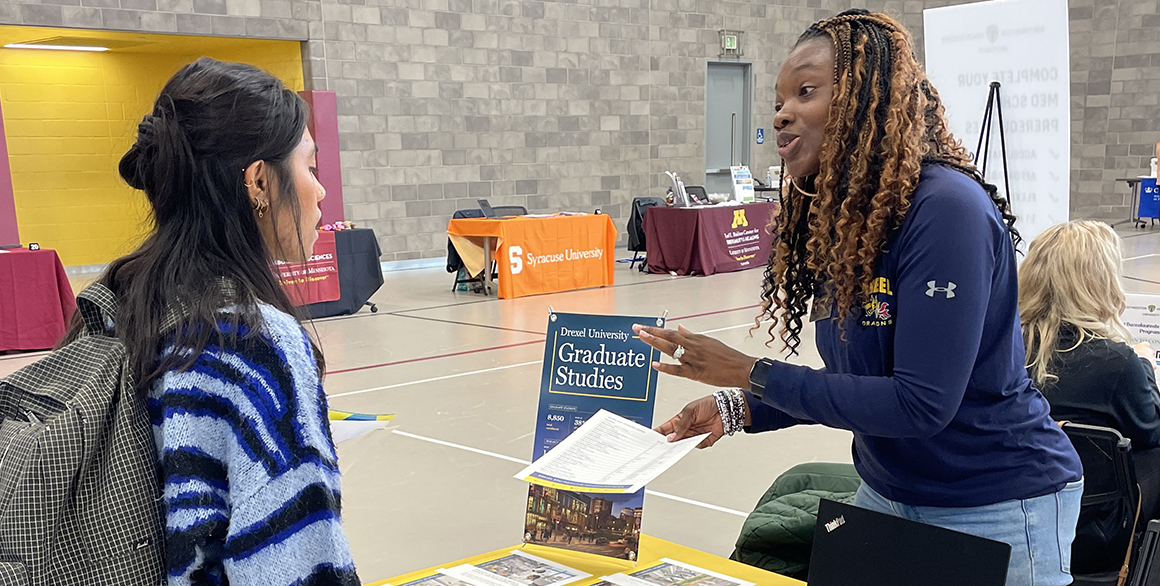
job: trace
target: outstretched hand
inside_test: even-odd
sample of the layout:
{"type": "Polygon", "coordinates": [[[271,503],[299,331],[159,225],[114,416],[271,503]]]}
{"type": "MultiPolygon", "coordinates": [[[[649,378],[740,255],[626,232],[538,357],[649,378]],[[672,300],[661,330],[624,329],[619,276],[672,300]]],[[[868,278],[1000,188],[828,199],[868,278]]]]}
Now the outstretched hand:
{"type": "Polygon", "coordinates": [[[639,325],[632,328],[646,344],[678,360],[676,364],[653,361],[652,368],[663,373],[678,376],[717,387],[729,387],[750,390],[749,375],[757,359],[742,353],[711,337],[695,334],[680,325],[676,331],[639,325]]]}
{"type": "Polygon", "coordinates": [[[655,429],[659,433],[665,435],[670,443],[705,433],[711,434],[696,446],[700,449],[711,447],[724,436],[724,428],[719,409],[715,398],[711,395],[694,401],[685,406],[681,412],[655,429]]]}

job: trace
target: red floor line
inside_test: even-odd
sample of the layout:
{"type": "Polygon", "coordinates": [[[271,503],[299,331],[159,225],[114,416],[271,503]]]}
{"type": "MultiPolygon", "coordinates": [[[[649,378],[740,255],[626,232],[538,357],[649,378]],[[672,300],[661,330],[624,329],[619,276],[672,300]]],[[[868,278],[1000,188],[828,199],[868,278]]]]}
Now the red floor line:
{"type": "MultiPolygon", "coordinates": [[[[390,362],[338,370],[328,371],[327,375],[346,373],[367,370],[391,366],[473,354],[483,352],[517,347],[541,343],[540,339],[519,343],[489,347],[425,357],[390,362]]],[[[742,307],[677,317],[669,318],[669,321],[673,321],[729,313],[759,307],[759,305],[751,305],[742,307]]],[[[466,325],[479,325],[477,324],[462,324],[466,325]]]]}
{"type": "Polygon", "coordinates": [[[729,309],[703,313],[669,318],[669,321],[677,321],[685,319],[689,319],[697,317],[701,317],[721,314],[734,312],[749,309],[759,308],[761,306],[759,305],[753,305],[729,309]]]}
{"type": "Polygon", "coordinates": [[[458,352],[391,362],[332,371],[327,372],[328,375],[360,371],[391,366],[425,361],[472,354],[487,351],[511,348],[542,343],[540,339],[525,342],[458,352]]]}
{"type": "MultiPolygon", "coordinates": [[[[520,343],[483,348],[472,350],[411,359],[337,370],[327,372],[327,374],[340,374],[410,363],[467,355],[476,353],[510,348],[539,343],[539,339],[520,343]]],[[[751,305],[742,307],[669,318],[669,321],[675,321],[728,313],[760,307],[759,305],[751,305]]],[[[496,326],[482,326],[485,327],[532,334],[543,335],[537,332],[518,330],[496,326]]],[[[458,323],[448,320],[442,320],[417,316],[400,316],[449,323],[458,323]]],[[[12,355],[0,357],[0,361],[8,359],[28,356],[26,355],[12,355]]],[[[462,325],[480,326],[482,324],[470,324],[458,322],[462,325]]]]}
{"type": "Polygon", "coordinates": [[[505,331],[538,335],[545,336],[544,332],[525,330],[485,324],[481,324],[420,316],[397,314],[393,314],[399,317],[449,324],[484,328],[505,331]]]}

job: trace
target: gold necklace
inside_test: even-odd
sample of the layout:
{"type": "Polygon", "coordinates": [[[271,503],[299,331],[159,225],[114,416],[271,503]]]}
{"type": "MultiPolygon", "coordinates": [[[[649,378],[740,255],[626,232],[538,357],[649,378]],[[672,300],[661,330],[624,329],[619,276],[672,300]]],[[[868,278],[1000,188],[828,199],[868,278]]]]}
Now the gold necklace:
{"type": "Polygon", "coordinates": [[[806,191],[794,183],[794,179],[792,176],[787,178],[792,187],[799,192],[804,195],[808,197],[816,197],[818,193],[811,193],[806,191]]]}

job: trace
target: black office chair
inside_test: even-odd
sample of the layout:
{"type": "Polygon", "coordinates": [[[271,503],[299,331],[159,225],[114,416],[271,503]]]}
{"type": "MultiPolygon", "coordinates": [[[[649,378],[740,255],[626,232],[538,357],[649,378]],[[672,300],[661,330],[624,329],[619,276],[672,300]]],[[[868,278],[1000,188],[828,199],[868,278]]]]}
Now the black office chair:
{"type": "Polygon", "coordinates": [[[658,197],[635,197],[633,201],[627,227],[628,239],[628,250],[635,253],[630,265],[630,270],[639,260],[641,273],[646,271],[644,257],[639,254],[646,251],[645,235],[643,227],[644,216],[648,208],[658,206],[666,206],[665,199],[658,197]]]}
{"type": "MultiPolygon", "coordinates": [[[[450,273],[457,274],[452,286],[453,293],[460,284],[476,284],[482,286],[482,275],[474,276],[468,275],[466,279],[458,276],[460,271],[464,266],[461,258],[450,239],[448,237],[447,248],[448,252],[447,257],[446,270],[450,273]]],[[[483,212],[478,208],[471,208],[454,211],[452,219],[477,218],[483,218],[483,212]]]]}
{"type": "Polygon", "coordinates": [[[1140,541],[1140,547],[1137,552],[1138,558],[1134,565],[1130,586],[1160,586],[1160,520],[1153,520],[1148,523],[1147,529],[1140,541]]]}
{"type": "Polygon", "coordinates": [[[1131,441],[1114,429],[1074,423],[1064,423],[1063,428],[1080,456],[1084,471],[1084,488],[1076,538],[1072,547],[1072,562],[1073,586],[1115,586],[1119,580],[1119,573],[1138,524],[1137,520],[1139,493],[1131,452],[1131,441]]]}
{"type": "Polygon", "coordinates": [[[523,216],[528,214],[528,210],[523,206],[499,206],[493,208],[497,217],[523,216]]]}
{"type": "MultiPolygon", "coordinates": [[[[703,186],[690,185],[685,187],[685,192],[691,196],[695,196],[700,203],[705,204],[709,203],[707,192],[703,186]]],[[[690,203],[695,203],[691,199],[690,203]]]]}

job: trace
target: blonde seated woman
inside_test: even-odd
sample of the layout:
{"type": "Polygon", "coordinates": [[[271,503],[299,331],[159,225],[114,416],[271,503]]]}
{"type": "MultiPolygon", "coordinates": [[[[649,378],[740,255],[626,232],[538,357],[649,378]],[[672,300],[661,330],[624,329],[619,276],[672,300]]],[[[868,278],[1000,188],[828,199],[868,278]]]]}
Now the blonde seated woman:
{"type": "MultiPolygon", "coordinates": [[[[1151,350],[1145,342],[1133,348],[1131,336],[1119,317],[1126,305],[1121,279],[1122,241],[1107,224],[1091,221],[1073,221],[1048,228],[1033,241],[1019,272],[1019,304],[1029,375],[1051,405],[1052,419],[1114,428],[1132,441],[1135,465],[1143,496],[1142,521],[1159,516],[1160,487],[1160,403],[1151,350]]],[[[1129,533],[1120,529],[1125,506],[1134,515],[1135,503],[1120,503],[1101,511],[1081,511],[1072,557],[1072,572],[1085,573],[1114,569],[1121,565],[1129,533]]]]}

